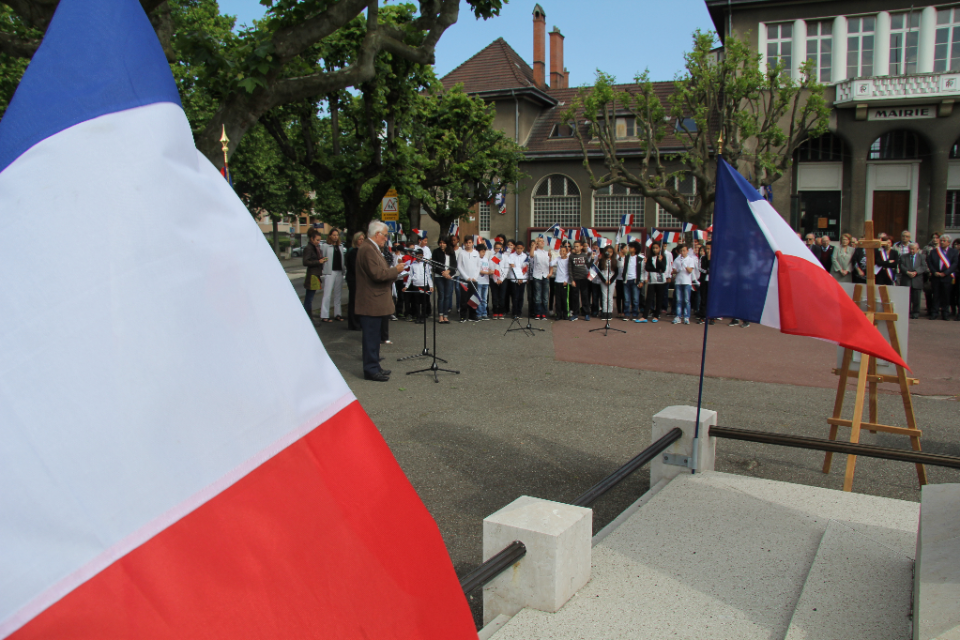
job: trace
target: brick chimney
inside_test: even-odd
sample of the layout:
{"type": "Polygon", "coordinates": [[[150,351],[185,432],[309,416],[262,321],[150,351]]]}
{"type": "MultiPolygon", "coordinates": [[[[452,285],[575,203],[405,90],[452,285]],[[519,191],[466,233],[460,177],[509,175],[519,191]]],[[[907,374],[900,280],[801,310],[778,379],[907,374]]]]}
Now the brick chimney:
{"type": "Polygon", "coordinates": [[[566,76],[564,68],[564,62],[563,45],[564,37],[560,32],[555,25],[550,34],[550,87],[553,89],[566,88],[566,76]]]}
{"type": "Polygon", "coordinates": [[[546,43],[545,18],[545,12],[539,4],[536,4],[533,11],[534,43],[533,67],[534,81],[537,86],[542,89],[546,89],[546,58],[545,47],[546,43]]]}

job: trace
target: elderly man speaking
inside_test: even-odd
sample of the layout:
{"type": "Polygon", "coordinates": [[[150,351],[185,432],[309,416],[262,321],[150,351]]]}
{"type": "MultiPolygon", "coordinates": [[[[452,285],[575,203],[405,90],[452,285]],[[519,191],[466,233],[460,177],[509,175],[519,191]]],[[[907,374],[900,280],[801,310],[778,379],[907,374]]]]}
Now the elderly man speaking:
{"type": "Polygon", "coordinates": [[[367,239],[360,245],[356,261],[356,291],[355,312],[362,331],[362,347],[364,379],[382,382],[389,381],[389,371],[381,370],[379,353],[381,330],[381,323],[389,320],[394,308],[391,291],[391,285],[406,265],[402,262],[394,268],[389,265],[381,252],[381,248],[388,240],[386,225],[380,221],[373,221],[368,225],[367,239]]]}

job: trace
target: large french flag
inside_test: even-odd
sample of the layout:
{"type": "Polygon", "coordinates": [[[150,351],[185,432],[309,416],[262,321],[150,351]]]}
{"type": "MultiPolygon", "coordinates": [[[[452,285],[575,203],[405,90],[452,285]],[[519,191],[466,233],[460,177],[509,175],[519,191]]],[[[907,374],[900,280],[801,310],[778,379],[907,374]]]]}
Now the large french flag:
{"type": "Polygon", "coordinates": [[[437,527],[372,423],[325,352],[286,276],[250,215],[214,166],[197,152],[168,64],[138,0],[63,0],[0,125],[0,397],[0,638],[32,639],[277,638],[476,639],[473,621],[437,527]]]}
{"type": "Polygon", "coordinates": [[[730,165],[721,158],[718,169],[708,304],[708,317],[732,317],[773,327],[784,333],[818,338],[895,363],[907,366],[835,280],[822,266],[771,204],[730,165]]]}

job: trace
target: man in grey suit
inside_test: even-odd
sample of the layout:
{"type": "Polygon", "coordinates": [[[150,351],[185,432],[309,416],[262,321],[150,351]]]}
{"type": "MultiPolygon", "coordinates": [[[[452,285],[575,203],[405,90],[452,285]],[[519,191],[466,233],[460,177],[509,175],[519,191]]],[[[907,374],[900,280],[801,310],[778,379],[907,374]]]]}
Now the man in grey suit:
{"type": "Polygon", "coordinates": [[[899,286],[910,286],[910,319],[915,319],[919,318],[920,296],[923,286],[924,274],[928,272],[928,266],[924,257],[919,251],[919,245],[915,243],[909,243],[909,252],[901,255],[899,259],[899,286]]]}

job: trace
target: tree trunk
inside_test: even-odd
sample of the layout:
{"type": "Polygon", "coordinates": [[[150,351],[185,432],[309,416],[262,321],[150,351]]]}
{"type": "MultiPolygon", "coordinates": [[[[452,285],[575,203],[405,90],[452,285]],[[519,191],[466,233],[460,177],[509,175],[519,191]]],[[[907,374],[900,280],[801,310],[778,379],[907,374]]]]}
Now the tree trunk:
{"type": "Polygon", "coordinates": [[[410,228],[420,228],[421,222],[420,220],[421,216],[420,214],[421,206],[420,200],[416,198],[411,198],[408,207],[408,215],[410,228]]]}

